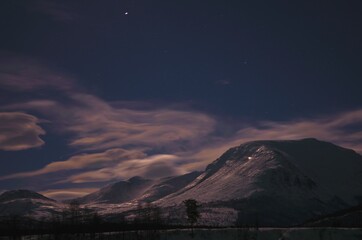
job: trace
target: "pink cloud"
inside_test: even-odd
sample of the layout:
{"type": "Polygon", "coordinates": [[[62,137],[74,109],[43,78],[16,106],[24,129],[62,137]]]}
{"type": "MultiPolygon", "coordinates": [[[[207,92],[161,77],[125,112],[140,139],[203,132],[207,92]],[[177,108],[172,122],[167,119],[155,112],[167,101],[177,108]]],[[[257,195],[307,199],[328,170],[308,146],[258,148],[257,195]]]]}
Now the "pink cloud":
{"type": "Polygon", "coordinates": [[[84,150],[101,150],[120,147],[128,145],[137,145],[147,147],[171,147],[176,145],[180,142],[187,145],[192,145],[201,140],[213,131],[216,121],[211,117],[205,114],[194,111],[183,111],[164,108],[143,109],[132,109],[113,105],[102,100],[92,95],[80,93],[69,93],[70,103],[66,104],[49,100],[41,100],[9,105],[3,108],[8,109],[25,109],[39,112],[45,116],[57,125],[57,130],[66,133],[72,133],[73,136],[69,144],[74,147],[84,150]]]}
{"type": "Polygon", "coordinates": [[[0,59],[0,87],[5,88],[12,91],[31,91],[39,89],[50,89],[48,88],[64,91],[68,91],[75,88],[75,85],[73,79],[63,74],[55,72],[48,67],[38,61],[34,59],[24,57],[20,57],[7,53],[2,53],[0,59]]]}
{"type": "Polygon", "coordinates": [[[0,128],[4,133],[0,138],[0,149],[7,150],[17,150],[40,146],[45,143],[38,137],[46,132],[38,126],[38,120],[35,116],[18,112],[26,110],[34,112],[48,119],[55,133],[71,135],[69,142],[70,146],[82,152],[92,151],[92,153],[78,154],[64,161],[53,162],[36,171],[14,174],[0,178],[5,179],[37,176],[56,172],[72,170],[82,170],[82,172],[69,177],[64,181],[76,183],[106,181],[112,178],[127,178],[136,175],[152,177],[162,176],[165,172],[176,174],[203,168],[229,148],[245,142],[257,140],[296,139],[311,137],[332,142],[339,145],[350,148],[362,153],[362,130],[355,127],[353,132],[347,129],[362,123],[362,110],[357,110],[326,116],[280,122],[264,121],[245,124],[240,128],[233,126],[229,129],[237,129],[234,133],[227,136],[216,136],[217,129],[226,125],[222,121],[217,120],[210,115],[198,111],[184,110],[147,103],[109,102],[81,90],[71,78],[55,72],[33,60],[10,57],[7,62],[0,59],[0,87],[18,91],[32,91],[40,89],[55,89],[62,92],[65,101],[50,99],[33,99],[25,102],[1,106],[7,111],[16,111],[17,114],[3,115],[3,128],[0,128]],[[144,150],[154,150],[161,149],[167,154],[148,156],[144,150]]]}
{"type": "Polygon", "coordinates": [[[16,174],[11,177],[23,177],[76,168],[85,168],[94,164],[98,161],[102,163],[97,170],[87,171],[69,177],[66,182],[80,183],[89,182],[106,181],[113,178],[128,178],[136,175],[152,177],[161,176],[161,172],[175,173],[183,173],[195,170],[200,170],[218,157],[229,148],[245,142],[259,140],[275,140],[298,139],[311,137],[315,137],[321,140],[330,141],[336,144],[362,152],[362,134],[360,130],[349,134],[343,131],[348,126],[360,123],[362,119],[362,110],[356,110],[335,115],[313,119],[308,119],[283,122],[262,122],[242,128],[232,136],[227,138],[217,137],[209,137],[207,142],[203,142],[196,146],[197,151],[191,150],[177,151],[172,155],[161,155],[147,156],[140,152],[138,154],[143,157],[134,158],[130,157],[121,161],[115,161],[113,160],[121,155],[118,151],[112,150],[114,158],[109,157],[110,151],[92,154],[86,154],[75,156],[64,162],[57,162],[50,164],[41,170],[30,173],[16,174]]]}
{"type": "Polygon", "coordinates": [[[38,125],[39,119],[32,115],[20,112],[0,112],[0,150],[12,151],[23,150],[42,146],[45,142],[39,137],[45,134],[45,131],[38,125]]]}
{"type": "Polygon", "coordinates": [[[72,199],[83,196],[90,193],[94,192],[98,190],[97,188],[67,188],[63,189],[49,189],[44,191],[38,192],[43,195],[44,195],[49,198],[58,200],[59,201],[70,199],[72,199]]]}
{"type": "Polygon", "coordinates": [[[142,176],[146,178],[157,178],[177,175],[181,174],[186,173],[183,169],[179,167],[177,163],[180,160],[178,156],[167,154],[162,154],[136,159],[130,159],[119,163],[115,165],[99,169],[99,170],[85,172],[80,174],[76,174],[70,177],[62,182],[82,183],[89,182],[97,182],[108,181],[111,179],[125,179],[130,178],[134,176],[142,176]]]}
{"type": "Polygon", "coordinates": [[[5,176],[0,178],[1,180],[8,179],[27,177],[32,177],[40,175],[62,171],[70,170],[83,169],[91,167],[96,167],[100,168],[111,165],[124,160],[144,157],[145,155],[142,151],[134,150],[128,150],[118,148],[114,149],[109,149],[103,152],[97,153],[81,154],[73,156],[66,160],[62,161],[53,162],[47,165],[41,169],[34,171],[18,173],[5,176]]]}

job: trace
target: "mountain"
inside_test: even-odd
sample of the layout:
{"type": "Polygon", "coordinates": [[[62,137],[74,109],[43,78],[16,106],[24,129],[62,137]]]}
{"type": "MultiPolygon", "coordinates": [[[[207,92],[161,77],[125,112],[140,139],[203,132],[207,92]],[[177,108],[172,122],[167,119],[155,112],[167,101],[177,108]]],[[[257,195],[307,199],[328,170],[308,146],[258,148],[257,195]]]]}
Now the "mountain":
{"type": "Polygon", "coordinates": [[[54,212],[59,211],[63,208],[62,204],[57,203],[55,200],[46,197],[38,193],[32,191],[26,190],[12,190],[4,192],[0,195],[0,216],[14,215],[25,216],[32,216],[38,218],[44,217],[48,217],[54,212]]]}
{"type": "Polygon", "coordinates": [[[36,192],[28,190],[24,190],[21,189],[17,190],[12,190],[3,192],[0,196],[0,203],[10,201],[22,199],[38,199],[47,201],[51,201],[55,202],[55,200],[48,198],[36,192]]]}
{"type": "Polygon", "coordinates": [[[139,202],[152,202],[177,191],[181,189],[187,185],[195,179],[201,172],[192,172],[179,176],[169,177],[158,179],[145,179],[141,177],[133,177],[126,181],[120,181],[116,183],[107,186],[95,192],[74,200],[76,200],[82,204],[97,203],[122,203],[134,201],[139,202]]]}
{"type": "Polygon", "coordinates": [[[120,181],[116,183],[107,186],[93,193],[91,193],[83,197],[76,199],[79,203],[83,204],[88,203],[121,203],[131,201],[137,197],[141,197],[143,193],[146,189],[152,185],[153,181],[154,180],[146,179],[137,176],[131,178],[126,181],[120,181]]]}
{"type": "Polygon", "coordinates": [[[181,204],[183,200],[191,198],[198,200],[205,206],[216,207],[229,207],[239,211],[237,219],[240,223],[247,223],[251,218],[263,225],[284,225],[297,224],[316,216],[326,214],[357,204],[362,195],[362,157],[352,150],[346,149],[327,142],[319,141],[315,139],[304,139],[289,141],[259,141],[249,142],[230,149],[208,166],[205,171],[192,182],[184,188],[155,202],[164,207],[181,204]]]}
{"type": "MultiPolygon", "coordinates": [[[[97,191],[75,200],[99,212],[103,217],[121,213],[125,216],[134,216],[138,202],[150,202],[163,208],[163,212],[168,215],[168,222],[177,222],[184,218],[183,200],[194,198],[202,204],[200,224],[231,225],[236,223],[242,225],[258,224],[262,226],[284,226],[299,225],[310,219],[323,219],[320,218],[362,203],[362,156],[352,150],[340,147],[330,143],[310,138],[309,139],[282,141],[258,141],[248,142],[236,147],[231,148],[210,164],[201,172],[194,172],[183,175],[158,179],[145,179],[141,177],[135,177],[106,186],[97,191]]],[[[0,197],[0,215],[13,213],[41,216],[52,211],[61,211],[65,206],[34,192],[23,190],[4,192],[0,197]]]]}

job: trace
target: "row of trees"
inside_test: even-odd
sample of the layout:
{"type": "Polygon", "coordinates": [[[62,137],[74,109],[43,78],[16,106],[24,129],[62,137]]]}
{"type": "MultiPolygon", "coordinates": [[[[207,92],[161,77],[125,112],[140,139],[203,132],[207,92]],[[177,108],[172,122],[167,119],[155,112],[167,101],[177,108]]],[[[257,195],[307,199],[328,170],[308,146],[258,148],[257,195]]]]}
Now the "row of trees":
{"type": "MultiPolygon", "coordinates": [[[[126,217],[118,214],[105,221],[95,210],[81,206],[77,201],[73,201],[61,212],[54,212],[50,218],[46,219],[34,219],[16,216],[10,216],[0,219],[0,235],[14,236],[16,240],[16,236],[32,234],[40,235],[45,234],[62,234],[66,233],[75,234],[90,234],[100,232],[115,232],[127,230],[142,230],[161,229],[168,228],[168,222],[165,222],[160,208],[149,203],[143,204],[139,204],[137,208],[134,212],[134,217],[130,219],[126,219],[126,217]]],[[[198,209],[200,206],[195,199],[189,199],[182,202],[184,203],[187,220],[193,229],[200,216],[198,209]]]]}

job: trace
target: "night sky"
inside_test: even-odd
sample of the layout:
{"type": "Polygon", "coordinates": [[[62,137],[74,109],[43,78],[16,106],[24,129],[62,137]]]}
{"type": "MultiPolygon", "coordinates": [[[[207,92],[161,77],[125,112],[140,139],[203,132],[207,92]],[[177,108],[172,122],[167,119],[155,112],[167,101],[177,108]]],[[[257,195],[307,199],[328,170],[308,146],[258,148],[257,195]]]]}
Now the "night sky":
{"type": "Polygon", "coordinates": [[[202,169],[229,148],[250,140],[265,139],[297,139],[311,137],[327,141],[362,152],[362,4],[361,0],[335,1],[183,1],[109,0],[105,1],[1,0],[0,8],[0,191],[19,188],[35,190],[57,199],[81,196],[109,183],[130,178],[137,175],[149,178],[165,177],[202,169]]]}

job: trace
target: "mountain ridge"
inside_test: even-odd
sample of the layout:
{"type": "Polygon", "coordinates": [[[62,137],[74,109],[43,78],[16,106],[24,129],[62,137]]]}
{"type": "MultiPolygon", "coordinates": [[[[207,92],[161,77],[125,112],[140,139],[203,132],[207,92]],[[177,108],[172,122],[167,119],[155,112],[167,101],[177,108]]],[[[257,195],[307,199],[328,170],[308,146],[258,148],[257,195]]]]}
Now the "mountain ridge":
{"type": "Polygon", "coordinates": [[[193,198],[201,202],[222,202],[226,205],[231,205],[226,202],[234,202],[238,200],[247,202],[243,209],[260,209],[253,211],[264,218],[264,223],[270,225],[282,220],[275,217],[279,214],[285,216],[285,224],[289,223],[298,224],[304,219],[336,211],[355,204],[362,193],[362,176],[358,175],[362,168],[362,157],[353,151],[326,142],[310,139],[279,141],[255,141],[245,143],[230,149],[213,162],[207,166],[205,170],[197,179],[181,190],[157,201],[161,206],[171,206],[176,202],[180,203],[184,199],[193,198]],[[277,210],[268,215],[263,214],[271,210],[267,207],[269,202],[274,204],[273,208],[277,210]],[[298,210],[302,208],[305,210],[306,214],[298,210]]]}
{"type": "Polygon", "coordinates": [[[211,219],[216,217],[212,215],[213,209],[228,209],[239,212],[237,221],[247,224],[251,216],[258,216],[260,224],[267,226],[283,226],[300,224],[308,219],[329,214],[358,204],[362,198],[362,156],[352,150],[312,138],[297,140],[263,140],[247,142],[235,147],[231,148],[206,167],[204,171],[187,173],[183,175],[158,179],[145,179],[141,177],[134,177],[127,180],[108,185],[93,193],[77,199],[81,203],[96,208],[108,209],[104,214],[111,212],[108,208],[117,207],[118,211],[127,211],[137,206],[138,201],[152,203],[166,209],[177,206],[182,207],[183,200],[190,198],[195,199],[209,209],[205,212],[211,219]],[[123,208],[118,206],[128,206],[123,208]]]}
{"type": "Polygon", "coordinates": [[[121,203],[125,202],[130,201],[137,197],[140,197],[142,190],[150,186],[153,182],[153,180],[147,179],[137,176],[136,176],[124,181],[119,181],[115,183],[106,186],[102,188],[95,192],[91,193],[79,198],[73,199],[81,204],[90,203],[121,203]]]}
{"type": "Polygon", "coordinates": [[[4,192],[0,194],[0,202],[10,201],[13,200],[26,198],[29,199],[38,199],[56,202],[56,200],[46,197],[45,196],[34,191],[32,191],[24,189],[15,189],[17,190],[12,190],[4,191],[4,192]]]}

